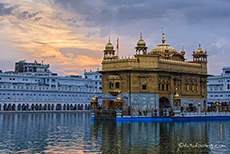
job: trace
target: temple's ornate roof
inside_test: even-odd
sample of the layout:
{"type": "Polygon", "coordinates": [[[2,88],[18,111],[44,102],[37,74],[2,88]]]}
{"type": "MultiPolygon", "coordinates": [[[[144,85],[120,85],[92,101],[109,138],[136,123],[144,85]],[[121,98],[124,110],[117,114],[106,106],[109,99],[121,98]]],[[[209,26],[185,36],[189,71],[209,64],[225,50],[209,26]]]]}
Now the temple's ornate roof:
{"type": "Polygon", "coordinates": [[[184,51],[181,53],[176,50],[176,49],[165,43],[165,39],[164,38],[165,34],[163,32],[162,37],[162,43],[156,47],[151,50],[152,51],[148,53],[151,54],[156,54],[160,55],[161,58],[166,59],[172,59],[177,60],[184,61],[184,56],[185,52],[184,51]]]}

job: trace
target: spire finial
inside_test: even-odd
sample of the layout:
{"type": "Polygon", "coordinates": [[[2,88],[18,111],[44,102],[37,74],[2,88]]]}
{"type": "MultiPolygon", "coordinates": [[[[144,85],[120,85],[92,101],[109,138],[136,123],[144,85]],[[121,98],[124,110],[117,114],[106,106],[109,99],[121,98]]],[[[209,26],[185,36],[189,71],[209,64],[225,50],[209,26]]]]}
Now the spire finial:
{"type": "Polygon", "coordinates": [[[162,43],[165,43],[165,39],[164,38],[165,34],[163,32],[162,35],[162,43]]]}
{"type": "Polygon", "coordinates": [[[109,44],[110,42],[110,34],[109,36],[109,44]]]}
{"type": "Polygon", "coordinates": [[[163,31],[163,27],[161,27],[162,39],[162,43],[165,43],[164,35],[165,37],[165,35],[163,31]]]}
{"type": "Polygon", "coordinates": [[[182,46],[182,50],[184,50],[184,46],[182,46]]]}
{"type": "Polygon", "coordinates": [[[201,47],[201,44],[199,40],[199,47],[201,47]]]}
{"type": "Polygon", "coordinates": [[[142,31],[140,31],[140,38],[142,38],[142,31]]]}

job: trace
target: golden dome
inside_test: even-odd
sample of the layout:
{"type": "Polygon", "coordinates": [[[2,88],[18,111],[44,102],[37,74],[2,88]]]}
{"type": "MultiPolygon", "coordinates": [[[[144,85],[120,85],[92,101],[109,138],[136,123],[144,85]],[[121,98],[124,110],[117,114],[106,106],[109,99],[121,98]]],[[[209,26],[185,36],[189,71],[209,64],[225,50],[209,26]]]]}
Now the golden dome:
{"type": "Polygon", "coordinates": [[[159,45],[156,46],[158,47],[153,48],[150,53],[150,54],[159,53],[165,53],[165,52],[173,54],[174,53],[178,53],[179,54],[179,52],[177,52],[177,50],[169,45],[167,44],[163,44],[163,43],[159,45]]]}
{"type": "Polygon", "coordinates": [[[146,45],[145,41],[142,39],[142,30],[140,33],[140,39],[137,43],[137,47],[145,47],[146,45]]]}
{"type": "Polygon", "coordinates": [[[171,54],[180,54],[176,49],[165,43],[165,39],[164,38],[165,34],[163,32],[162,37],[162,44],[158,45],[156,46],[158,47],[153,48],[150,53],[151,54],[159,54],[157,53],[166,54],[164,53],[171,54]]]}
{"type": "Polygon", "coordinates": [[[105,50],[113,50],[114,48],[114,47],[110,41],[110,35],[109,37],[109,41],[105,47],[105,50]]]}
{"type": "Polygon", "coordinates": [[[97,102],[98,98],[95,94],[94,96],[90,102],[97,102]]]}
{"type": "Polygon", "coordinates": [[[115,102],[121,102],[122,99],[121,98],[119,94],[115,102]]]}
{"type": "Polygon", "coordinates": [[[202,48],[201,47],[200,40],[199,42],[199,47],[196,52],[197,53],[198,53],[202,54],[203,52],[202,48]]]}
{"type": "Polygon", "coordinates": [[[145,41],[141,38],[140,39],[137,43],[137,47],[145,47],[146,45],[145,41]]]}

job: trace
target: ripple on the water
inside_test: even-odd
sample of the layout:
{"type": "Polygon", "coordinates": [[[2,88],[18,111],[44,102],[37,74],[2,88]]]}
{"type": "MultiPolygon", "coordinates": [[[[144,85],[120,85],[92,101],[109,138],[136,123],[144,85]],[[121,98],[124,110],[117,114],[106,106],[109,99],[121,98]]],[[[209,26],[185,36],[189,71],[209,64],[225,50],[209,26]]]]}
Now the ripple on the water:
{"type": "Polygon", "coordinates": [[[167,122],[163,123],[129,122],[94,121],[92,123],[90,119],[90,114],[84,113],[65,113],[43,114],[24,114],[0,114],[0,153],[139,153],[205,153],[228,153],[230,145],[229,139],[230,137],[229,128],[230,122],[226,121],[204,122],[167,122]],[[191,148],[179,147],[179,143],[195,144],[220,145],[226,146],[219,148],[191,148]]]}

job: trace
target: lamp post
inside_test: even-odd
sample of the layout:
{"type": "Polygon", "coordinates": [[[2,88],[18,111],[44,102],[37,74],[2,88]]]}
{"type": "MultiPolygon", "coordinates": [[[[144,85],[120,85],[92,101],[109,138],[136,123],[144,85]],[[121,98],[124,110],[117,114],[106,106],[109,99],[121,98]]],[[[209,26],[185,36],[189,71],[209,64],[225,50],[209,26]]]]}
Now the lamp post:
{"type": "Polygon", "coordinates": [[[216,105],[217,109],[217,114],[219,112],[218,109],[219,106],[217,105],[219,105],[217,101],[216,105]]]}
{"type": "Polygon", "coordinates": [[[221,102],[219,102],[220,112],[222,112],[221,106],[221,102]]]}
{"type": "Polygon", "coordinates": [[[116,116],[117,118],[121,118],[122,116],[122,112],[123,106],[122,102],[123,103],[121,96],[120,98],[120,93],[122,92],[118,91],[118,96],[115,102],[116,108],[115,112],[116,110],[116,116]]]}
{"type": "Polygon", "coordinates": [[[200,109],[201,103],[199,101],[198,105],[199,115],[200,113],[200,109]]]}

